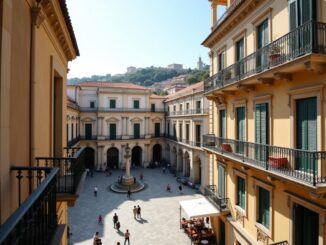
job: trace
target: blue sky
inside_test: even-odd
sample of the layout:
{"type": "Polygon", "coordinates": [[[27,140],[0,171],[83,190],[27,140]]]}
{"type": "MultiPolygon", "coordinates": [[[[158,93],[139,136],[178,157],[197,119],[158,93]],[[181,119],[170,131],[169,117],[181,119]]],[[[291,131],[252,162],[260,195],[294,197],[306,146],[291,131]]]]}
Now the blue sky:
{"type": "Polygon", "coordinates": [[[210,32],[211,20],[210,4],[208,0],[95,0],[67,0],[69,10],[81,56],[69,64],[70,71],[68,77],[79,77],[97,75],[124,73],[128,66],[147,67],[152,65],[164,67],[172,63],[181,63],[186,68],[194,68],[200,55],[204,62],[208,63],[208,50],[200,44],[210,32]]]}

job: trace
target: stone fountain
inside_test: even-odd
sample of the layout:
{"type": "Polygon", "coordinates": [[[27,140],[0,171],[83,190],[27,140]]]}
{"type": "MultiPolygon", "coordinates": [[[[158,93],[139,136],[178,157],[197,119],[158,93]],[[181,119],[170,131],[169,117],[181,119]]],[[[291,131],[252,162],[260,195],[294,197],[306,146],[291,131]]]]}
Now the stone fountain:
{"type": "Polygon", "coordinates": [[[121,180],[111,184],[110,189],[115,192],[122,193],[127,193],[129,189],[132,192],[136,192],[141,190],[145,187],[144,183],[137,181],[137,179],[135,183],[135,179],[131,174],[130,167],[131,169],[131,157],[129,144],[127,142],[127,144],[125,148],[125,153],[124,157],[125,161],[125,172],[121,180]]]}

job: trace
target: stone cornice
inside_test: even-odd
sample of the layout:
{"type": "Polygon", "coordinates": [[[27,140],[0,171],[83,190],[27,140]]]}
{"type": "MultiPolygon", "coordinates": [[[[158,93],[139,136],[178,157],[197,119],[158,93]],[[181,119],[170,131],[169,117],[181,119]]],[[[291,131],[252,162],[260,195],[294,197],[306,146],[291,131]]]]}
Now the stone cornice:
{"type": "Polygon", "coordinates": [[[75,44],[74,46],[73,40],[75,37],[71,37],[71,33],[68,29],[67,25],[66,24],[65,17],[62,12],[61,13],[60,7],[56,1],[47,0],[43,0],[41,3],[42,5],[42,9],[51,27],[54,34],[68,61],[74,60],[78,54],[79,56],[78,49],[75,44]]]}

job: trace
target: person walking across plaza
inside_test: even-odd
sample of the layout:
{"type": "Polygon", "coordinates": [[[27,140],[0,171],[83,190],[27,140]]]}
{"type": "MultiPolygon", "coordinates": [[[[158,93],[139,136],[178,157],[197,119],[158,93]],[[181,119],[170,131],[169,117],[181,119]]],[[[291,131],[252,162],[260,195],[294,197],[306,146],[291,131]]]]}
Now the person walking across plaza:
{"type": "Polygon", "coordinates": [[[100,237],[99,236],[99,232],[96,232],[93,238],[93,245],[102,245],[102,242],[100,237]]]}
{"type": "Polygon", "coordinates": [[[127,198],[130,199],[131,197],[131,193],[130,188],[127,193],[127,198]]]}
{"type": "Polygon", "coordinates": [[[103,220],[101,215],[99,215],[98,218],[98,224],[103,224],[103,220]]]}
{"type": "Polygon", "coordinates": [[[116,228],[116,224],[118,221],[118,217],[116,213],[115,213],[113,217],[114,228],[116,228]]]}
{"type": "Polygon", "coordinates": [[[98,189],[98,187],[96,185],[94,188],[94,196],[97,197],[98,189]]]}
{"type": "Polygon", "coordinates": [[[180,194],[183,194],[182,189],[182,185],[179,185],[179,190],[180,194]]]}
{"type": "Polygon", "coordinates": [[[137,218],[141,219],[141,209],[139,205],[137,207],[137,218]]]}
{"type": "Polygon", "coordinates": [[[117,221],[116,225],[116,229],[119,231],[121,226],[119,221],[117,221]]]}
{"type": "Polygon", "coordinates": [[[134,219],[136,219],[137,213],[137,207],[135,205],[133,209],[134,219]]]}
{"type": "Polygon", "coordinates": [[[124,245],[126,244],[126,241],[128,241],[128,245],[130,245],[130,239],[129,241],[130,237],[130,234],[128,230],[129,229],[127,229],[124,235],[125,238],[124,245]]]}

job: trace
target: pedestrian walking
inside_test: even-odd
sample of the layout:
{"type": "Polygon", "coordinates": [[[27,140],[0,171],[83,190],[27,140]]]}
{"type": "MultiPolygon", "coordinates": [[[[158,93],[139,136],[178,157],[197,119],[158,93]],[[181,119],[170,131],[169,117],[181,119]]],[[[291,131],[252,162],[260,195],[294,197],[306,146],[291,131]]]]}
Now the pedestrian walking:
{"type": "Polygon", "coordinates": [[[116,228],[116,224],[118,221],[118,217],[116,213],[115,213],[113,217],[114,228],[116,228]]]}
{"type": "Polygon", "coordinates": [[[100,237],[99,236],[99,232],[96,232],[93,238],[93,245],[102,245],[102,242],[100,237]]]}
{"type": "Polygon", "coordinates": [[[182,189],[182,185],[179,185],[179,188],[178,186],[180,194],[183,194],[182,189]]]}
{"type": "Polygon", "coordinates": [[[128,230],[129,229],[127,229],[124,235],[125,239],[124,243],[125,245],[127,240],[128,241],[128,245],[130,245],[130,239],[129,241],[130,237],[130,234],[128,230]]]}
{"type": "Polygon", "coordinates": [[[94,188],[94,196],[97,197],[98,189],[98,187],[96,185],[94,188]]]}
{"type": "Polygon", "coordinates": [[[118,220],[116,224],[116,228],[119,232],[120,228],[120,222],[118,220]]]}
{"type": "Polygon", "coordinates": [[[137,207],[135,205],[133,209],[134,219],[136,219],[137,213],[137,207]]]}
{"type": "Polygon", "coordinates": [[[103,224],[102,220],[103,222],[102,217],[100,214],[98,217],[98,224],[103,224]]]}
{"type": "Polygon", "coordinates": [[[140,174],[140,180],[143,180],[144,177],[142,171],[140,174]]]}
{"type": "Polygon", "coordinates": [[[89,175],[89,171],[90,172],[89,168],[86,168],[86,177],[90,176],[89,175]]]}
{"type": "Polygon", "coordinates": [[[140,220],[141,216],[141,209],[139,205],[137,207],[137,218],[139,218],[140,220]]]}
{"type": "Polygon", "coordinates": [[[127,196],[130,200],[131,196],[131,193],[130,188],[127,193],[127,196]]]}
{"type": "Polygon", "coordinates": [[[167,191],[170,192],[171,192],[171,188],[169,184],[168,184],[166,188],[167,191]]]}

